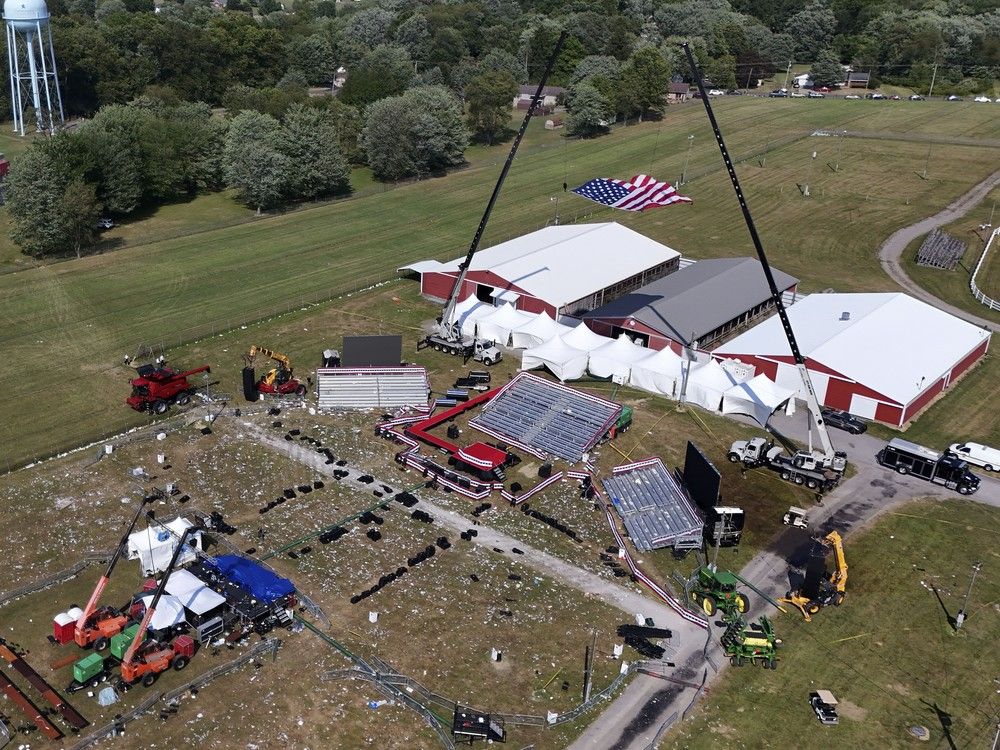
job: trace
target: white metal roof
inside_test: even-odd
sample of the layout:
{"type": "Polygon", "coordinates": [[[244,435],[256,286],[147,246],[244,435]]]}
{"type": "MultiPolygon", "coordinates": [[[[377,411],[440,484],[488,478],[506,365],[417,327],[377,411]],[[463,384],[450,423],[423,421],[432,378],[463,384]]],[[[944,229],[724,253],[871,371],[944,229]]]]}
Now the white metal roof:
{"type": "MultiPolygon", "coordinates": [[[[957,362],[990,336],[989,332],[903,293],[810,294],[788,309],[788,315],[803,355],[902,404],[907,403],[951,369],[957,362]]],[[[716,354],[771,356],[790,356],[790,350],[779,320],[775,315],[715,350],[716,354]]]]}
{"type": "MultiPolygon", "coordinates": [[[[479,251],[473,257],[469,271],[490,271],[528,293],[557,307],[578,300],[615,283],[631,277],[649,268],[679,256],[678,252],[615,222],[610,223],[551,226],[479,251]]],[[[431,260],[410,264],[399,269],[420,273],[435,272],[456,272],[463,257],[444,263],[431,260]]]]}

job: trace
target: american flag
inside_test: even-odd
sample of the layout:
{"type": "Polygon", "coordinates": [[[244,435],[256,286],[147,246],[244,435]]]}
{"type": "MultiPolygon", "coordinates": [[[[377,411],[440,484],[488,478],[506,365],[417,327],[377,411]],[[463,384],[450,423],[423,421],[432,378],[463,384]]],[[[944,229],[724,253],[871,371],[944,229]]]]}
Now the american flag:
{"type": "Polygon", "coordinates": [[[693,199],[679,194],[673,186],[647,175],[636,175],[626,182],[618,179],[596,178],[572,190],[572,192],[599,203],[616,208],[632,211],[643,211],[647,209],[678,203],[691,203],[693,199]]]}

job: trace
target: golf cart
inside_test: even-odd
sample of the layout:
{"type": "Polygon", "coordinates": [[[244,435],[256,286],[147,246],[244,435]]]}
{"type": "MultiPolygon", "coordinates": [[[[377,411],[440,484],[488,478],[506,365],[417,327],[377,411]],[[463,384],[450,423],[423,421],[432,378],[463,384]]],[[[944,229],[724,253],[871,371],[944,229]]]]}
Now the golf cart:
{"type": "Polygon", "coordinates": [[[808,529],[808,520],[806,514],[806,510],[792,505],[784,515],[782,521],[784,525],[789,525],[803,529],[808,529]]]}
{"type": "Polygon", "coordinates": [[[839,723],[839,718],[836,710],[837,700],[829,690],[821,689],[810,693],[810,704],[820,722],[825,725],[835,725],[839,723]]]}

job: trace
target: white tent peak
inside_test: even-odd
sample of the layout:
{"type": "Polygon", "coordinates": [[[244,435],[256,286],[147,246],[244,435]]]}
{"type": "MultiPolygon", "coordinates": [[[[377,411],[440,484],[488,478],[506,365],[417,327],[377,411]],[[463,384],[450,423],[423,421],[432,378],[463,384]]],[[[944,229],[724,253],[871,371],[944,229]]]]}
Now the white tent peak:
{"type": "Polygon", "coordinates": [[[610,338],[597,334],[584,324],[581,324],[561,337],[565,343],[572,347],[583,350],[589,353],[599,347],[612,341],[610,338]]]}

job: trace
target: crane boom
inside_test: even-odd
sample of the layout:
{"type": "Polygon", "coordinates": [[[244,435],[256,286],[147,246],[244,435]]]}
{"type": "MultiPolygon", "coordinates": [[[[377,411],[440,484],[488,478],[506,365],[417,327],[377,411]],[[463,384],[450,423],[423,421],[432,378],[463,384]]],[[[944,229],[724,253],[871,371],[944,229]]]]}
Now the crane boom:
{"type": "Polygon", "coordinates": [[[465,258],[459,266],[459,272],[445,305],[439,325],[439,335],[449,339],[461,339],[461,331],[456,331],[452,320],[458,299],[474,255],[477,251],[485,229],[522,139],[536,107],[541,99],[545,85],[564,44],[568,33],[564,30],[558,39],[520,127],[518,131],[465,258]]]}
{"type": "Polygon", "coordinates": [[[822,412],[803,357],[796,341],[781,294],[777,286],[731,159],[710,103],[710,99],[705,89],[701,74],[689,45],[686,41],[682,45],[709,119],[724,162],[757,254],[763,269],[778,315],[806,393],[806,404],[822,446],[824,461],[831,466],[835,460],[835,451],[824,422],[822,412]]]}
{"type": "Polygon", "coordinates": [[[258,353],[263,355],[282,365],[291,372],[291,365],[290,360],[287,355],[263,347],[255,346],[251,346],[248,355],[248,359],[252,360],[258,353]]]}

